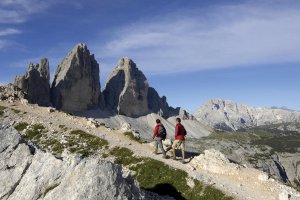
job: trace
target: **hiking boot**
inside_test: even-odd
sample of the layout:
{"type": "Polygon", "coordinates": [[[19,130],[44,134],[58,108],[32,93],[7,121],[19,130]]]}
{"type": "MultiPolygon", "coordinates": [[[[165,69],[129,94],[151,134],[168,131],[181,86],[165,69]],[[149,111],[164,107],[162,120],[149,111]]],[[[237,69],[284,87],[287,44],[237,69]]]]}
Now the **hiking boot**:
{"type": "Polygon", "coordinates": [[[161,156],[165,159],[168,159],[168,156],[165,155],[161,156]]]}
{"type": "Polygon", "coordinates": [[[153,151],[153,154],[158,155],[158,152],[157,151],[153,151]]]}

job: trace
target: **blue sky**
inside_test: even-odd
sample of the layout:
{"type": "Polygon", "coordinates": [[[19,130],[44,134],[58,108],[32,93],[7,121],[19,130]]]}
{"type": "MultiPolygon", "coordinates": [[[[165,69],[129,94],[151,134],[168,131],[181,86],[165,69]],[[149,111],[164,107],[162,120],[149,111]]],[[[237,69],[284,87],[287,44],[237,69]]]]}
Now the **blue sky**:
{"type": "Polygon", "coordinates": [[[102,89],[108,75],[121,57],[128,56],[134,60],[138,66],[145,74],[151,86],[157,89],[160,95],[166,95],[171,106],[183,106],[189,111],[193,111],[211,98],[229,99],[238,102],[260,107],[283,106],[294,109],[300,110],[300,94],[299,90],[300,82],[300,2],[296,0],[273,1],[259,0],[244,1],[210,0],[195,1],[171,0],[118,0],[112,1],[100,0],[0,0],[0,83],[7,83],[12,81],[14,76],[25,72],[30,62],[38,62],[40,58],[47,57],[50,61],[52,74],[59,63],[76,44],[80,42],[86,43],[100,65],[102,89]]]}

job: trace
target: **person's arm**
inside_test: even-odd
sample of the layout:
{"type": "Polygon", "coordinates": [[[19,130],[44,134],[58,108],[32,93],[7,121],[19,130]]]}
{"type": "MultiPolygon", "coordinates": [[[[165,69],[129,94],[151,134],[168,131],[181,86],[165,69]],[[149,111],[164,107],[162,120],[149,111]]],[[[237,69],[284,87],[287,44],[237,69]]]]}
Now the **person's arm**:
{"type": "Polygon", "coordinates": [[[154,131],[153,138],[152,136],[153,140],[156,136],[157,135],[159,126],[156,125],[154,131]]]}

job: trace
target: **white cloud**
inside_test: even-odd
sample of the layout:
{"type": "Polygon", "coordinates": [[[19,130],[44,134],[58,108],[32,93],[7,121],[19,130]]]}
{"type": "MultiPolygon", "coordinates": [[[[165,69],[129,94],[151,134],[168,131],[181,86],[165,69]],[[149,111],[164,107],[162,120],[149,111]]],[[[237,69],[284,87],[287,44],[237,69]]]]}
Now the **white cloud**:
{"type": "Polygon", "coordinates": [[[44,1],[38,0],[1,0],[0,3],[0,23],[6,24],[11,23],[21,23],[27,21],[29,16],[33,14],[42,12],[46,9],[48,8],[55,3],[57,3],[57,0],[50,1],[48,0],[42,0],[44,1]]]}
{"type": "Polygon", "coordinates": [[[158,19],[140,22],[115,30],[116,33],[112,39],[106,43],[105,48],[99,49],[97,55],[107,59],[118,58],[124,56],[131,56],[143,70],[152,73],[165,73],[229,67],[246,66],[257,64],[295,62],[300,62],[300,13],[298,7],[288,7],[284,6],[280,7],[263,6],[259,7],[254,5],[244,4],[245,5],[215,7],[202,14],[203,10],[184,11],[168,14],[158,19]],[[185,17],[180,19],[174,15],[180,15],[185,17]]]}
{"type": "Polygon", "coordinates": [[[0,37],[3,36],[5,36],[15,34],[19,34],[22,32],[20,30],[11,28],[7,28],[3,30],[0,30],[0,37]]]}

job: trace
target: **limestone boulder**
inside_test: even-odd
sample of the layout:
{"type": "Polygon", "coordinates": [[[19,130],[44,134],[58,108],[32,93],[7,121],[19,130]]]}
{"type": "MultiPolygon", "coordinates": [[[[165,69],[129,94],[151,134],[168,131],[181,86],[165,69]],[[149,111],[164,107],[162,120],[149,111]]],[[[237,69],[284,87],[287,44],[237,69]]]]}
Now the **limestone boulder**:
{"type": "Polygon", "coordinates": [[[31,63],[28,68],[28,70],[24,75],[16,76],[15,78],[14,85],[16,86],[23,91],[24,94],[29,103],[37,104],[41,106],[49,106],[50,104],[50,88],[49,81],[50,79],[49,62],[47,58],[41,59],[41,60],[39,64],[33,64],[31,63]]]}
{"type": "Polygon", "coordinates": [[[92,199],[90,200],[103,199],[131,200],[134,199],[163,199],[155,194],[146,192],[140,189],[137,182],[130,176],[125,177],[121,166],[112,163],[108,161],[102,160],[98,157],[92,157],[82,158],[78,156],[64,152],[61,159],[56,158],[51,154],[40,150],[25,143],[16,130],[8,126],[2,126],[0,123],[0,199],[6,200],[21,199],[19,200],[32,199],[45,199],[49,200],[60,199],[92,199]]]}
{"type": "Polygon", "coordinates": [[[99,65],[92,54],[91,56],[90,52],[85,44],[77,44],[68,55],[59,65],[56,70],[54,75],[54,79],[51,88],[51,96],[52,104],[58,109],[71,112],[82,111],[99,106],[101,97],[100,91],[99,65]]]}

